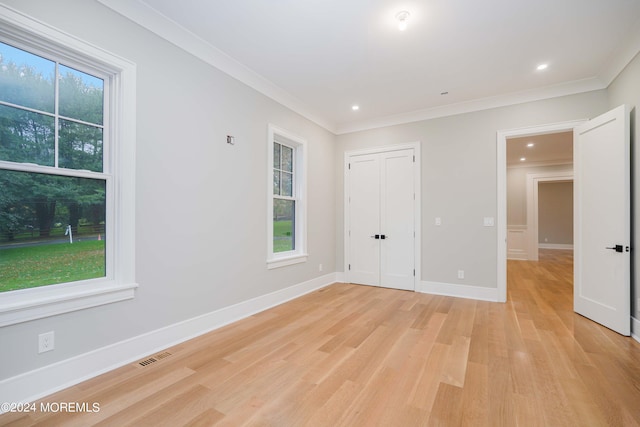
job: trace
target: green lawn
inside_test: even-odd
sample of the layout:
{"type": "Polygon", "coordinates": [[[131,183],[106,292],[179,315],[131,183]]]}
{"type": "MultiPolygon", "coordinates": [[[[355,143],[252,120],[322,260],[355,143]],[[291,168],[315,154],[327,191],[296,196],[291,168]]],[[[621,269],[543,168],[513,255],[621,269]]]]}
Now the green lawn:
{"type": "Polygon", "coordinates": [[[0,292],[4,291],[22,289],[58,283],[68,282],[101,277],[105,276],[105,241],[79,241],[72,244],[66,243],[4,249],[0,249],[0,292]]]}
{"type": "Polygon", "coordinates": [[[292,239],[293,230],[292,227],[292,220],[279,220],[274,222],[274,228],[273,232],[274,240],[274,247],[273,249],[275,253],[293,250],[292,245],[293,244],[292,239]]]}

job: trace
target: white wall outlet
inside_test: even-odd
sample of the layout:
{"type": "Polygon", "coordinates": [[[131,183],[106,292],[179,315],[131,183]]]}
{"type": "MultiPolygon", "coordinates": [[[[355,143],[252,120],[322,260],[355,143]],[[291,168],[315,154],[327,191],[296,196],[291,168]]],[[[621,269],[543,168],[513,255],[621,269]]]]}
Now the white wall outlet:
{"type": "Polygon", "coordinates": [[[484,217],[483,221],[483,225],[486,227],[493,227],[495,222],[493,217],[484,217]]]}
{"type": "Polygon", "coordinates": [[[436,217],[435,220],[435,225],[437,226],[441,226],[442,222],[440,217],[436,217]]]}
{"type": "Polygon", "coordinates": [[[50,331],[42,334],[39,334],[38,339],[38,353],[42,353],[50,351],[55,348],[54,341],[54,331],[50,331]]]}
{"type": "Polygon", "coordinates": [[[323,270],[323,265],[321,264],[319,264],[319,268],[318,266],[320,272],[324,271],[323,270]]]}
{"type": "Polygon", "coordinates": [[[464,279],[464,270],[458,270],[458,271],[457,275],[458,279],[464,279]]]}

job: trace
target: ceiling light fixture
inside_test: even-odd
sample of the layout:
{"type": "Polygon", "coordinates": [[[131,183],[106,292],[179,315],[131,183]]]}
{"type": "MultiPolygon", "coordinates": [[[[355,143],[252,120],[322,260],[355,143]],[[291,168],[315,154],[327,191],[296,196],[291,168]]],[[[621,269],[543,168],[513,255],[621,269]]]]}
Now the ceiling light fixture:
{"type": "Polygon", "coordinates": [[[540,71],[544,70],[548,68],[548,64],[544,63],[545,64],[541,64],[537,66],[537,70],[540,71]]]}
{"type": "Polygon", "coordinates": [[[358,105],[354,105],[351,107],[353,111],[358,111],[360,107],[358,105]]]}
{"type": "Polygon", "coordinates": [[[411,14],[407,11],[400,11],[395,16],[398,21],[398,27],[399,31],[405,31],[407,28],[407,22],[410,15],[411,14]]]}

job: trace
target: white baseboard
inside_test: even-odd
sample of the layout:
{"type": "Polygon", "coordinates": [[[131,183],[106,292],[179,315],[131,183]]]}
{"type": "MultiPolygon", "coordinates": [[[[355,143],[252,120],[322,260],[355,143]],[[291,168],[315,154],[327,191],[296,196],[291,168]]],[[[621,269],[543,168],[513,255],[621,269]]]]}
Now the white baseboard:
{"type": "Polygon", "coordinates": [[[337,282],[338,273],[332,273],[265,295],[261,296],[190,319],[153,331],[104,347],[31,371],[0,381],[0,402],[8,402],[21,403],[30,402],[140,359],[157,352],[231,323],[337,282]]]}
{"type": "Polygon", "coordinates": [[[446,283],[422,281],[417,285],[416,292],[440,295],[472,299],[496,302],[499,301],[497,288],[487,288],[485,287],[446,283]]]}
{"type": "Polygon", "coordinates": [[[631,319],[631,335],[636,341],[640,342],[640,320],[632,316],[631,319]]]}
{"type": "Polygon", "coordinates": [[[519,251],[513,251],[509,250],[507,254],[507,259],[510,260],[519,260],[524,261],[528,260],[528,253],[525,251],[517,250],[519,251]]]}
{"type": "Polygon", "coordinates": [[[543,243],[539,243],[538,245],[539,249],[548,249],[567,250],[573,250],[573,244],[561,244],[543,243]]]}

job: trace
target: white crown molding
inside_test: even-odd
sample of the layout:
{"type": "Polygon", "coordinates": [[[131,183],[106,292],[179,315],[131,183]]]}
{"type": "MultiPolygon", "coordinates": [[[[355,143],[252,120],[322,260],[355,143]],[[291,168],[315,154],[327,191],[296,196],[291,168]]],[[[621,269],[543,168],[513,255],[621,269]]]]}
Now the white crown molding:
{"type": "Polygon", "coordinates": [[[614,80],[635,57],[640,51],[640,26],[633,29],[635,30],[630,34],[627,42],[611,53],[609,60],[605,62],[604,67],[600,74],[602,81],[606,84],[607,88],[614,80]]]}
{"type": "Polygon", "coordinates": [[[331,132],[335,133],[335,125],[314,112],[301,101],[227,54],[157,11],[142,1],[120,0],[97,0],[102,4],[189,53],[199,58],[218,69],[243,83],[331,132]]]}
{"type": "Polygon", "coordinates": [[[535,101],[570,95],[604,89],[608,87],[598,78],[594,77],[525,91],[512,93],[452,104],[374,119],[347,123],[339,124],[336,131],[337,135],[408,123],[450,116],[501,107],[535,101]]]}

